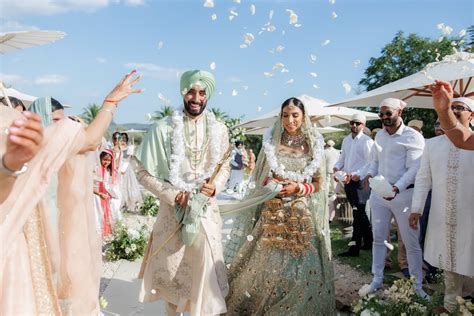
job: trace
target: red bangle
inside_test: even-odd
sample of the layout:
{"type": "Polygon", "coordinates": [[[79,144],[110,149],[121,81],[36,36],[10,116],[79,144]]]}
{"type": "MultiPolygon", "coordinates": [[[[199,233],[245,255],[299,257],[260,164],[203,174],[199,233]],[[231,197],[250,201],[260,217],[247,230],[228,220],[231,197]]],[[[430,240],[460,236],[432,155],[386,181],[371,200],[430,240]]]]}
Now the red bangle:
{"type": "Polygon", "coordinates": [[[106,100],[105,98],[104,103],[106,102],[110,103],[114,103],[116,106],[118,103],[118,101],[107,99],[106,100]]]}

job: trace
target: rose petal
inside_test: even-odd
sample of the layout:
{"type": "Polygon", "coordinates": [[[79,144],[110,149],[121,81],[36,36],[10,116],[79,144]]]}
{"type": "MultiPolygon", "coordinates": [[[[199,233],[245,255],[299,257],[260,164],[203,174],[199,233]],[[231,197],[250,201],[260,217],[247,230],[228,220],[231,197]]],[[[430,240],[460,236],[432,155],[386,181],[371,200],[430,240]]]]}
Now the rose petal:
{"type": "Polygon", "coordinates": [[[326,39],[328,40],[323,41],[321,44],[321,46],[327,46],[330,42],[330,40],[326,39]]]}
{"type": "Polygon", "coordinates": [[[351,85],[346,81],[342,81],[342,85],[346,94],[350,93],[352,89],[351,85]]]}
{"type": "Polygon", "coordinates": [[[318,76],[317,73],[313,72],[310,72],[310,75],[314,77],[317,77],[318,76]]]}
{"type": "Polygon", "coordinates": [[[212,14],[211,16],[211,20],[214,21],[218,20],[217,19],[217,15],[216,14],[212,14]]]}
{"type": "Polygon", "coordinates": [[[392,251],[394,250],[394,246],[385,240],[384,239],[384,244],[388,249],[392,251]]]}
{"type": "Polygon", "coordinates": [[[331,15],[333,19],[336,19],[338,16],[336,12],[334,10],[331,15]]]}
{"type": "Polygon", "coordinates": [[[251,242],[252,240],[253,242],[254,238],[252,235],[249,235],[245,238],[247,238],[247,241],[251,242]]]}
{"type": "Polygon", "coordinates": [[[298,21],[298,16],[294,11],[290,9],[286,9],[286,13],[287,11],[289,15],[289,24],[296,24],[298,21]]]}
{"type": "Polygon", "coordinates": [[[235,89],[233,89],[232,92],[232,96],[237,96],[238,94],[237,90],[235,89]]]}
{"type": "Polygon", "coordinates": [[[294,79],[293,78],[289,80],[285,83],[289,85],[294,83],[294,79]]]}

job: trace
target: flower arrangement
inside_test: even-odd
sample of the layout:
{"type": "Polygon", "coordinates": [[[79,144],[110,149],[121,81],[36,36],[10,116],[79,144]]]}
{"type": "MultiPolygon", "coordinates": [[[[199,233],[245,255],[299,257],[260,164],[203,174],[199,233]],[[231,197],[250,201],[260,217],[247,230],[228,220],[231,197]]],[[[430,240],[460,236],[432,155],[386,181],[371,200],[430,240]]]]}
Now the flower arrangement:
{"type": "Polygon", "coordinates": [[[115,261],[121,259],[133,261],[143,256],[147,241],[148,231],[145,225],[139,230],[128,228],[122,223],[117,223],[111,236],[107,241],[108,242],[105,254],[108,260],[115,261]]]}
{"type": "Polygon", "coordinates": [[[151,195],[146,195],[144,199],[142,204],[140,205],[139,210],[141,215],[148,216],[156,217],[158,215],[160,202],[157,198],[151,195]]]}

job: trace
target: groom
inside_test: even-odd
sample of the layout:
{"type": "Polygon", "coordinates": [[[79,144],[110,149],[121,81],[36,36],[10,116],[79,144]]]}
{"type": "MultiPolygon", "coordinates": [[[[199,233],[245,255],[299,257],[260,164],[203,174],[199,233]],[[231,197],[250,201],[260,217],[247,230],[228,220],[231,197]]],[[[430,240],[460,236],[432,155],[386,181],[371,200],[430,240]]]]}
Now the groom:
{"type": "Polygon", "coordinates": [[[205,110],[208,100],[212,97],[215,87],[215,79],[211,73],[200,70],[190,70],[183,74],[180,81],[180,91],[183,97],[184,109],[177,110],[172,115],[157,122],[146,135],[138,155],[145,169],[137,170],[138,181],[147,189],[158,196],[160,200],[160,211],[154,227],[140,273],[143,279],[139,301],[148,302],[162,299],[167,302],[167,314],[173,315],[188,311],[193,315],[212,315],[226,312],[225,297],[228,291],[228,286],[221,244],[221,227],[222,223],[215,197],[224,187],[229,175],[229,163],[225,164],[211,184],[207,181],[224,155],[228,147],[228,131],[224,124],[217,121],[212,113],[205,110]],[[205,205],[196,214],[190,206],[200,202],[205,205]]]}

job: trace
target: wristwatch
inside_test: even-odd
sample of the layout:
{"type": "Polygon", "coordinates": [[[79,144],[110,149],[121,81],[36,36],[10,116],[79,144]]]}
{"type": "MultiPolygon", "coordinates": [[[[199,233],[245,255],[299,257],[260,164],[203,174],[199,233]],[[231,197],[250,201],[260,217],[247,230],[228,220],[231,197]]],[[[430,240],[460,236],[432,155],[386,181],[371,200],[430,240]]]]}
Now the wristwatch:
{"type": "Polygon", "coordinates": [[[24,173],[28,170],[28,166],[27,163],[24,163],[19,170],[12,170],[6,167],[4,163],[4,155],[2,155],[0,166],[0,172],[7,175],[7,176],[16,177],[24,173]]]}

